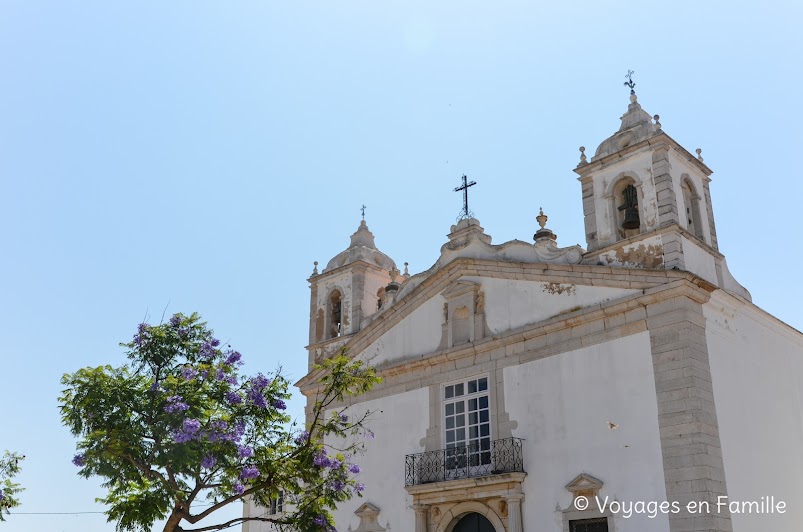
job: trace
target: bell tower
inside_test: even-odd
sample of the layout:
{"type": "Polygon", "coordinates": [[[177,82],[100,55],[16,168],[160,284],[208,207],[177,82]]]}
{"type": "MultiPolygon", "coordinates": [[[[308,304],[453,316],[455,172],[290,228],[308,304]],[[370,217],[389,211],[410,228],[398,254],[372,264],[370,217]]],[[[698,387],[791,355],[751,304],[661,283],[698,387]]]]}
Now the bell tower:
{"type": "Polygon", "coordinates": [[[749,293],[733,279],[719,250],[709,186],[712,171],[704,162],[699,149],[693,155],[663,131],[658,115],[651,116],[640,106],[632,80],[625,84],[631,87],[630,100],[627,111],[622,116],[619,130],[600,144],[590,161],[581,146],[581,159],[575,170],[581,182],[587,249],[583,262],[619,267],[686,270],[718,286],[750,300],[749,293]]]}
{"type": "Polygon", "coordinates": [[[373,235],[363,218],[356,232],[352,234],[350,246],[331,259],[323,270],[319,273],[316,262],[312,275],[308,279],[311,288],[309,342],[308,346],[310,367],[326,355],[333,353],[343,345],[351,335],[359,331],[363,320],[380,310],[385,300],[385,289],[391,282],[393,277],[399,273],[393,260],[377,249],[373,235]]]}

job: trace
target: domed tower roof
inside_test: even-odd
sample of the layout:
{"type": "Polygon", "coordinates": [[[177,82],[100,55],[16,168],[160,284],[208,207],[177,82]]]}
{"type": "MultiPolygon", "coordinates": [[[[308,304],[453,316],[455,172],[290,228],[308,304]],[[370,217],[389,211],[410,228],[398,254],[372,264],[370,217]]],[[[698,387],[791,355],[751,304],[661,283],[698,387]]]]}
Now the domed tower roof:
{"type": "Polygon", "coordinates": [[[365,220],[362,220],[356,232],[351,235],[351,243],[349,247],[330,260],[323,272],[330,270],[358,261],[368,262],[386,270],[392,270],[396,268],[395,262],[389,257],[377,249],[374,240],[374,236],[367,226],[365,220]]]}
{"type": "Polygon", "coordinates": [[[642,141],[660,132],[661,127],[657,120],[653,124],[652,117],[638,104],[636,93],[631,93],[627,112],[622,116],[620,129],[613,135],[602,142],[597,149],[591,161],[599,159],[642,141]]]}

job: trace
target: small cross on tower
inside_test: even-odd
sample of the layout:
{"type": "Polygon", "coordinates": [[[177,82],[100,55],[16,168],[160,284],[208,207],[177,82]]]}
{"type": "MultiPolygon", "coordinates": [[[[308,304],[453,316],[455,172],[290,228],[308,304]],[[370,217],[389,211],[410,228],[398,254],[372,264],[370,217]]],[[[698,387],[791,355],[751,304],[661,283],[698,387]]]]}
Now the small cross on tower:
{"type": "Polygon", "coordinates": [[[365,211],[367,207],[363,204],[360,210],[361,210],[362,216],[362,220],[365,220],[365,211]]]}
{"type": "Polygon", "coordinates": [[[454,188],[454,192],[463,192],[463,209],[459,215],[458,220],[466,219],[473,217],[473,213],[469,210],[468,203],[468,188],[477,184],[475,181],[467,182],[467,176],[463,174],[462,179],[462,186],[454,188]]]}

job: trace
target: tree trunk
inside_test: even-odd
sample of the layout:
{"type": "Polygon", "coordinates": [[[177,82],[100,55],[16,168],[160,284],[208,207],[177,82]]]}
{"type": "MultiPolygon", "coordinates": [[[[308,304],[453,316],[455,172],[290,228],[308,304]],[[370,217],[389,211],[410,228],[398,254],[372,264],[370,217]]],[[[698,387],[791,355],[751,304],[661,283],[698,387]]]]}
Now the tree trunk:
{"type": "Polygon", "coordinates": [[[169,517],[164,527],[163,532],[179,532],[183,530],[179,525],[182,518],[175,510],[169,517]]]}

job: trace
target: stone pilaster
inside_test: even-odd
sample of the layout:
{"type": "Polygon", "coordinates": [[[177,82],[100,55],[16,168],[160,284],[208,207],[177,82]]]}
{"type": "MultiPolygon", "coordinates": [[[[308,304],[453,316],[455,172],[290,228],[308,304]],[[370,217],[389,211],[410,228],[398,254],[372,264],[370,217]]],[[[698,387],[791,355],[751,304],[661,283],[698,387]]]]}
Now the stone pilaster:
{"type": "Polygon", "coordinates": [[[655,148],[652,154],[652,170],[655,187],[658,215],[658,223],[659,227],[669,225],[675,223],[679,223],[679,219],[676,194],[670,173],[671,167],[668,157],[668,153],[669,147],[660,143],[655,148]]]}
{"type": "Polygon", "coordinates": [[[507,519],[508,523],[507,532],[524,532],[522,514],[522,501],[524,497],[522,494],[512,494],[505,497],[508,509],[508,515],[507,519]]]}
{"type": "Polygon", "coordinates": [[[700,290],[689,296],[680,296],[647,305],[647,320],[650,337],[658,406],[659,424],[667,498],[671,501],[678,501],[683,512],[669,515],[670,532],[728,532],[732,531],[729,513],[716,514],[717,497],[727,493],[705,331],[706,322],[702,310],[702,304],[709,295],[700,290]],[[689,501],[707,501],[712,513],[689,513],[684,509],[689,501]]]}
{"type": "Polygon", "coordinates": [[[416,504],[412,507],[415,511],[415,532],[428,532],[428,523],[429,505],[420,504],[416,504]]]}
{"type": "Polygon", "coordinates": [[[595,198],[592,178],[588,177],[586,178],[581,178],[582,195],[584,218],[584,222],[586,237],[588,251],[598,250],[599,246],[597,239],[597,230],[595,198]]]}

